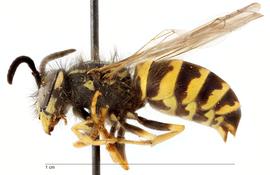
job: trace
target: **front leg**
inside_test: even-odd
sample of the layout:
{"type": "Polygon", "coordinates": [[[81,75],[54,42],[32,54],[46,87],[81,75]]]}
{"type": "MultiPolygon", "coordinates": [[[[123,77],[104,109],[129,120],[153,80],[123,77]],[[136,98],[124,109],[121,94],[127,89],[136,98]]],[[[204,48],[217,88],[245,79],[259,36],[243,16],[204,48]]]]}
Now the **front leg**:
{"type": "Polygon", "coordinates": [[[79,141],[75,142],[74,145],[76,147],[81,147],[89,145],[102,145],[110,143],[115,143],[116,141],[116,139],[105,139],[101,140],[97,139],[99,135],[99,129],[92,119],[90,115],[84,108],[74,107],[73,109],[73,113],[86,121],[84,121],[80,123],[73,126],[72,129],[72,130],[79,139],[79,141]]]}
{"type": "Polygon", "coordinates": [[[105,120],[107,115],[108,110],[107,106],[106,108],[102,107],[99,111],[99,113],[97,113],[97,105],[98,97],[102,95],[99,91],[96,91],[93,97],[90,105],[89,108],[91,112],[91,116],[87,115],[86,117],[87,113],[84,109],[78,109],[74,111],[81,115],[85,114],[84,118],[87,120],[76,125],[72,128],[72,130],[79,139],[73,146],[80,147],[89,145],[93,145],[97,146],[107,144],[112,144],[117,142],[117,139],[114,137],[110,137],[104,125],[105,120]],[[100,136],[104,139],[97,139],[99,135],[100,136]]]}
{"type": "Polygon", "coordinates": [[[76,147],[81,147],[89,145],[93,145],[97,146],[107,144],[117,143],[117,139],[115,138],[97,139],[96,141],[97,136],[99,135],[99,131],[97,127],[96,127],[91,119],[86,120],[88,121],[84,121],[72,127],[72,130],[79,139],[79,141],[75,142],[74,145],[76,147]]]}

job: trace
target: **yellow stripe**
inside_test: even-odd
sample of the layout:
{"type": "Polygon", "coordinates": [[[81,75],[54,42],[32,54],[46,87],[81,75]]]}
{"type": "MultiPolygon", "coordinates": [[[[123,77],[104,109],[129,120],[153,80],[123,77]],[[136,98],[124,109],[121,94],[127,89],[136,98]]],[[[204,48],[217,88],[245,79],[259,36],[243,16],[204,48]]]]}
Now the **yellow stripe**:
{"type": "Polygon", "coordinates": [[[55,110],[55,106],[57,99],[58,98],[51,97],[49,101],[47,108],[46,106],[46,111],[49,113],[54,114],[54,113],[56,109],[55,110]]]}
{"type": "Polygon", "coordinates": [[[216,128],[220,127],[220,125],[224,120],[224,116],[221,116],[214,119],[214,121],[218,123],[215,123],[217,124],[211,125],[211,127],[216,128]]]}
{"type": "Polygon", "coordinates": [[[228,84],[224,83],[222,83],[222,89],[217,89],[212,92],[207,101],[206,104],[205,104],[200,107],[204,110],[207,110],[213,108],[221,99],[226,93],[230,88],[228,84]]]}
{"type": "Polygon", "coordinates": [[[185,105],[195,100],[195,99],[200,91],[200,90],[202,87],[207,77],[210,72],[210,71],[204,68],[200,68],[199,73],[200,71],[200,75],[201,74],[199,78],[196,78],[192,80],[191,81],[188,86],[187,91],[187,95],[185,99],[183,99],[182,104],[185,105]]]}
{"type": "Polygon", "coordinates": [[[191,120],[192,120],[192,119],[196,112],[197,108],[197,103],[195,102],[191,102],[193,103],[188,104],[185,109],[189,111],[189,115],[185,117],[186,119],[191,120]]]}
{"type": "Polygon", "coordinates": [[[223,115],[237,110],[238,108],[239,110],[240,104],[240,103],[236,101],[235,101],[233,106],[227,105],[227,104],[219,109],[220,110],[218,110],[214,113],[218,115],[223,115]]]}
{"type": "Polygon", "coordinates": [[[209,126],[214,119],[215,115],[214,110],[212,110],[208,111],[205,115],[204,113],[204,116],[207,117],[207,121],[200,123],[208,126],[209,126]]]}
{"type": "Polygon", "coordinates": [[[156,96],[150,99],[152,100],[160,100],[165,99],[169,97],[174,96],[174,92],[177,78],[181,68],[183,61],[179,60],[172,60],[169,65],[170,67],[171,65],[173,69],[164,76],[161,81],[160,84],[157,96],[156,96]]]}
{"type": "Polygon", "coordinates": [[[220,126],[223,121],[224,123],[224,118],[225,117],[221,116],[216,118],[213,120],[217,122],[217,123],[213,125],[210,126],[214,128],[219,132],[219,133],[223,139],[225,141],[226,141],[227,133],[224,129],[220,126]]]}
{"type": "Polygon", "coordinates": [[[141,78],[140,79],[140,87],[142,94],[141,100],[142,98],[142,100],[146,98],[146,93],[147,79],[149,72],[150,67],[153,61],[149,60],[150,61],[147,61],[143,63],[137,65],[136,67],[137,73],[137,77],[141,78]]]}
{"type": "Polygon", "coordinates": [[[54,89],[56,89],[60,87],[61,86],[64,79],[64,73],[61,71],[60,71],[57,76],[56,83],[55,81],[54,89]]]}
{"type": "Polygon", "coordinates": [[[169,98],[163,100],[164,105],[170,108],[171,109],[164,111],[166,110],[161,110],[169,114],[175,115],[175,112],[177,108],[177,101],[175,97],[176,96],[173,96],[169,98]]]}

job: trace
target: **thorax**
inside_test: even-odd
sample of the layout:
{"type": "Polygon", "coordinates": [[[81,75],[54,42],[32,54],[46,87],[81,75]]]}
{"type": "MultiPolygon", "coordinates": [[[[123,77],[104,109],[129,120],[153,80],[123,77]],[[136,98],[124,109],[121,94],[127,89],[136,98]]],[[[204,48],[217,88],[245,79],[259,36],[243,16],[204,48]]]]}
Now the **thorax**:
{"type": "Polygon", "coordinates": [[[77,68],[73,68],[72,70],[68,71],[68,79],[70,90],[70,100],[73,106],[86,108],[90,107],[94,93],[97,91],[101,92],[101,97],[99,97],[97,105],[100,106],[108,106],[110,110],[116,113],[123,111],[134,111],[143,105],[138,96],[136,90],[134,86],[133,80],[128,70],[126,69],[119,71],[113,79],[108,81],[109,80],[104,79],[104,75],[100,75],[96,74],[96,75],[89,74],[89,71],[94,68],[104,66],[101,64],[97,64],[93,65],[93,63],[89,63],[89,65],[85,65],[81,67],[77,65],[77,68]]]}

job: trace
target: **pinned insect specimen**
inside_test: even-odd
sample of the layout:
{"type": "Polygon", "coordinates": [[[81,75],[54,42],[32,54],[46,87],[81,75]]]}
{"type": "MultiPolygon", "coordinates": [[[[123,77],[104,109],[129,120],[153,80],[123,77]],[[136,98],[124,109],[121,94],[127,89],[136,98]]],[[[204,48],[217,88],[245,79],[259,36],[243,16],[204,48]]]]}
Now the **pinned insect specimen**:
{"type": "Polygon", "coordinates": [[[176,58],[176,56],[189,51],[228,33],[261,16],[257,11],[260,6],[257,2],[225,16],[218,18],[187,33],[180,34],[173,30],[167,30],[160,33],[134,54],[120,61],[109,63],[89,61],[82,61],[66,69],[59,69],[46,71],[46,67],[49,62],[74,52],[74,48],[50,54],[42,60],[38,72],[32,59],[26,56],[19,57],[11,64],[8,74],[8,81],[11,85],[17,67],[22,63],[27,63],[30,68],[38,86],[38,91],[36,107],[45,132],[49,135],[61,118],[66,121],[65,115],[71,106],[74,114],[84,120],[76,125],[72,129],[79,139],[74,145],[78,147],[90,145],[105,145],[113,160],[127,170],[128,164],[125,153],[125,144],[155,145],[175,136],[184,130],[184,125],[156,122],[154,116],[148,116],[151,120],[140,116],[135,112],[147,103],[161,112],[177,116],[209,126],[217,130],[225,142],[229,131],[234,136],[241,116],[240,109],[240,104],[235,94],[228,84],[214,73],[203,67],[176,58]],[[127,120],[135,120],[139,124],[152,129],[166,132],[160,135],[153,134],[137,126],[128,124],[127,120]],[[125,132],[129,132],[141,138],[137,140],[130,140],[125,138],[125,132]],[[105,124],[110,126],[110,132],[106,129],[105,124]]]}

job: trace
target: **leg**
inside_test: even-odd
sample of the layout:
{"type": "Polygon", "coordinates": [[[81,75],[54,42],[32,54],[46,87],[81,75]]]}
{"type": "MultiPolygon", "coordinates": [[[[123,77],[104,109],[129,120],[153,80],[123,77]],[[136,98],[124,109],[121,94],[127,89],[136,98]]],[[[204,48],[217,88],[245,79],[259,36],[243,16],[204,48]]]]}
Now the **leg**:
{"type": "Polygon", "coordinates": [[[104,122],[107,114],[108,109],[106,108],[102,108],[100,109],[101,113],[99,117],[96,112],[96,107],[97,101],[99,96],[102,95],[99,91],[96,91],[94,95],[90,106],[89,107],[91,110],[91,118],[88,117],[88,120],[85,115],[86,121],[74,126],[71,130],[76,134],[79,139],[79,141],[74,144],[74,146],[79,147],[89,145],[99,145],[111,143],[115,143],[117,139],[108,137],[109,135],[106,130],[104,126],[104,122]],[[106,139],[97,139],[100,134],[106,139]]]}
{"type": "Polygon", "coordinates": [[[127,116],[131,119],[135,119],[144,126],[153,129],[165,131],[170,131],[170,132],[163,134],[159,135],[155,135],[148,132],[140,128],[126,123],[124,124],[123,125],[124,128],[134,134],[140,137],[142,137],[151,141],[153,146],[154,145],[160,143],[169,139],[178,134],[184,130],[184,125],[180,125],[163,123],[146,119],[142,117],[140,117],[135,114],[132,115],[134,116],[127,116]]]}
{"type": "Polygon", "coordinates": [[[110,136],[103,139],[95,140],[98,134],[98,129],[95,127],[90,125],[94,123],[89,123],[89,121],[84,121],[72,127],[72,130],[79,139],[80,140],[73,145],[76,147],[80,147],[90,145],[97,145],[112,144],[116,143],[123,144],[129,144],[148,145],[152,143],[149,141],[141,141],[127,140],[123,138],[117,138],[110,136]]]}
{"type": "Polygon", "coordinates": [[[99,135],[98,130],[93,124],[93,121],[89,120],[82,122],[72,127],[72,130],[79,139],[80,140],[73,144],[76,147],[80,147],[90,145],[100,145],[117,142],[117,140],[116,138],[112,138],[100,140],[96,140],[97,136],[99,135]]]}
{"type": "MultiPolygon", "coordinates": [[[[137,141],[133,140],[126,140],[126,139],[121,137],[115,138],[115,137],[110,135],[104,126],[104,122],[106,117],[108,114],[108,109],[107,107],[105,108],[101,108],[100,111],[99,121],[98,126],[99,126],[98,129],[101,136],[106,139],[116,139],[116,142],[120,144],[134,144],[143,145],[147,145],[151,144],[151,142],[147,140],[145,141],[141,140],[137,141]]],[[[119,124],[119,121],[118,122],[119,124]]]]}
{"type": "Polygon", "coordinates": [[[100,112],[98,115],[96,112],[96,107],[97,101],[99,96],[102,95],[99,91],[96,91],[93,97],[92,102],[90,106],[91,112],[91,118],[90,118],[86,121],[74,126],[71,130],[76,134],[79,139],[79,141],[73,145],[78,147],[90,145],[115,144],[113,143],[126,144],[151,145],[153,143],[152,142],[148,140],[144,141],[141,140],[137,141],[131,140],[127,140],[123,138],[120,137],[116,138],[110,135],[106,129],[104,125],[105,120],[108,114],[108,107],[104,107],[100,108],[100,112]],[[104,139],[94,140],[96,139],[99,134],[104,139]]]}
{"type": "MultiPolygon", "coordinates": [[[[111,157],[114,162],[118,164],[123,168],[126,170],[128,170],[129,169],[128,164],[126,157],[125,150],[125,145],[123,144],[116,143],[114,144],[108,144],[107,143],[106,148],[110,154],[111,157]]],[[[123,128],[119,128],[117,135],[117,138],[124,138],[124,136],[125,132],[123,128]]],[[[116,131],[117,123],[115,123],[111,128],[111,130],[110,135],[114,136],[116,131]]]]}
{"type": "Polygon", "coordinates": [[[98,98],[98,97],[102,95],[99,91],[96,91],[92,99],[91,105],[89,107],[91,111],[91,116],[93,120],[96,124],[99,122],[99,119],[97,118],[96,107],[97,102],[98,98]]]}
{"type": "Polygon", "coordinates": [[[141,117],[136,114],[132,113],[128,112],[130,113],[127,113],[127,115],[128,119],[132,119],[137,121],[144,126],[150,128],[150,129],[154,129],[162,131],[175,131],[182,130],[180,131],[184,130],[184,125],[180,125],[164,123],[156,121],[146,119],[146,118],[141,117]]]}
{"type": "MultiPolygon", "coordinates": [[[[148,140],[141,140],[137,141],[133,140],[127,140],[123,138],[120,137],[116,138],[109,134],[104,126],[104,120],[107,114],[107,108],[101,108],[101,115],[99,118],[102,123],[99,123],[99,131],[105,139],[105,140],[112,139],[116,139],[115,143],[122,144],[128,144],[149,145],[154,145],[162,142],[167,140],[183,131],[185,126],[181,125],[163,123],[146,119],[142,117],[139,117],[134,114],[133,117],[135,119],[140,123],[145,126],[154,129],[166,131],[170,131],[170,132],[163,134],[157,136],[146,131],[140,128],[126,123],[122,124],[118,121],[117,121],[123,129],[125,129],[140,137],[147,139],[148,140]]],[[[94,109],[92,113],[95,113],[94,109]]]]}
{"type": "MultiPolygon", "coordinates": [[[[116,137],[110,135],[104,126],[104,120],[107,114],[107,108],[101,108],[100,116],[96,116],[98,120],[99,119],[98,123],[93,122],[93,117],[91,120],[90,118],[86,121],[80,123],[76,125],[72,128],[72,131],[76,134],[79,139],[79,141],[74,144],[74,146],[79,147],[90,145],[97,145],[112,144],[116,143],[123,144],[131,144],[148,145],[152,143],[149,141],[139,141],[127,140],[123,138],[119,137],[120,138],[114,138],[116,137]],[[96,140],[97,136],[98,136],[101,135],[102,139],[100,139],[96,140]]],[[[96,115],[95,111],[93,112],[91,116],[96,115]]]]}

